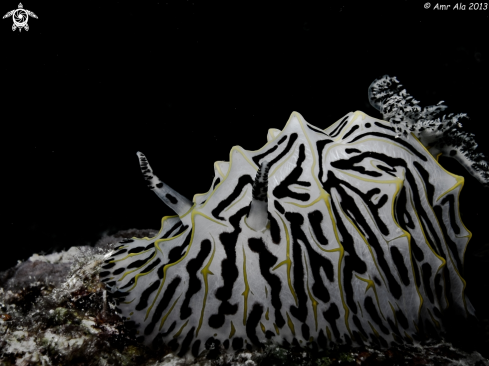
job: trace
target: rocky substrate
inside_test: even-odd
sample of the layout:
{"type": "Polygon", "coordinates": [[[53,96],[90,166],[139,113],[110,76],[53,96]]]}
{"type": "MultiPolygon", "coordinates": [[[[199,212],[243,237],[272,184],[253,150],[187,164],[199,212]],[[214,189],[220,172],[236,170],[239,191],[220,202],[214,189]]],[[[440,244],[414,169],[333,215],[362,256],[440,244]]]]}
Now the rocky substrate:
{"type": "Polygon", "coordinates": [[[475,350],[457,347],[445,340],[429,340],[413,345],[405,345],[388,349],[375,349],[370,347],[352,348],[342,347],[319,353],[312,349],[287,349],[269,345],[260,350],[251,352],[244,350],[236,354],[228,354],[219,349],[210,349],[194,361],[173,356],[168,348],[152,350],[135,342],[134,330],[127,329],[115,311],[115,306],[97,277],[104,257],[116,242],[124,238],[154,236],[157,232],[149,230],[127,230],[103,238],[94,246],[73,247],[67,251],[43,256],[37,255],[0,274],[0,366],[57,365],[98,365],[150,365],[154,366],[167,365],[181,366],[186,365],[245,365],[249,366],[260,365],[306,365],[317,366],[340,365],[456,365],[489,366],[489,361],[475,350]]]}

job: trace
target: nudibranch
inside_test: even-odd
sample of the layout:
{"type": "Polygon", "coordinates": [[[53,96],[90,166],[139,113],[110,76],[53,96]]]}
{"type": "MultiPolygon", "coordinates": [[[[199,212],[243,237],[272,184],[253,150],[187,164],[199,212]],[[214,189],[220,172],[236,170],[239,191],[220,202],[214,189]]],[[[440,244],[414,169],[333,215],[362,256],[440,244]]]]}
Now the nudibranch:
{"type": "MultiPolygon", "coordinates": [[[[155,177],[145,156],[138,152],[141,169],[149,186],[177,215],[162,218],[162,228],[155,237],[124,239],[107,256],[99,276],[118,303],[118,313],[136,332],[138,340],[149,346],[165,344],[179,356],[197,356],[207,349],[223,348],[229,352],[262,347],[266,342],[324,349],[336,344],[388,346],[420,339],[421,334],[439,334],[443,329],[442,316],[449,306],[459,310],[465,317],[475,312],[464,294],[465,282],[462,276],[464,253],[471,235],[462,223],[459,213],[459,195],[465,179],[446,171],[414,134],[396,130],[397,126],[358,111],[348,114],[324,130],[309,124],[298,112],[293,112],[283,130],[269,129],[266,146],[255,152],[236,146],[231,149],[229,162],[215,162],[215,178],[208,193],[195,195],[192,202],[155,177]]],[[[377,81],[371,85],[370,100],[389,117],[401,115],[377,81]]],[[[434,151],[445,151],[439,146],[434,151]]]]}
{"type": "Polygon", "coordinates": [[[382,113],[383,119],[390,122],[397,132],[397,137],[406,136],[412,132],[434,157],[445,156],[454,158],[485,187],[489,187],[489,167],[484,155],[480,152],[475,151],[478,145],[474,139],[474,134],[458,130],[462,125],[460,121],[468,118],[467,114],[463,113],[439,116],[447,107],[440,102],[436,105],[422,108],[418,105],[419,101],[415,100],[402,86],[396,78],[386,75],[374,81],[369,88],[369,103],[382,113]]]}

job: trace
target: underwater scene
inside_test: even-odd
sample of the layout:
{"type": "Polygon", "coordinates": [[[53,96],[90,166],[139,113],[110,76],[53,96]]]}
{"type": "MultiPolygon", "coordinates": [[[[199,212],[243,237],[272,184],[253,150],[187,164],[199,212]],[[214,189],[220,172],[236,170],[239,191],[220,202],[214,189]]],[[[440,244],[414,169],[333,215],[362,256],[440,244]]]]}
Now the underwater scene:
{"type": "Polygon", "coordinates": [[[4,251],[0,265],[0,365],[446,365],[489,365],[488,248],[487,238],[489,171],[485,131],[489,47],[483,36],[489,29],[483,5],[397,4],[387,9],[379,4],[330,3],[323,8],[296,2],[269,9],[235,4],[224,8],[191,2],[154,2],[141,11],[115,2],[97,7],[97,14],[110,14],[104,27],[89,29],[85,23],[97,19],[89,6],[78,9],[64,34],[57,26],[61,9],[23,4],[38,16],[25,27],[6,25],[7,47],[21,55],[5,69],[31,69],[32,88],[21,87],[14,73],[7,75],[12,92],[6,99],[5,163],[8,170],[4,251]],[[28,62],[36,49],[39,63],[28,62]]]}

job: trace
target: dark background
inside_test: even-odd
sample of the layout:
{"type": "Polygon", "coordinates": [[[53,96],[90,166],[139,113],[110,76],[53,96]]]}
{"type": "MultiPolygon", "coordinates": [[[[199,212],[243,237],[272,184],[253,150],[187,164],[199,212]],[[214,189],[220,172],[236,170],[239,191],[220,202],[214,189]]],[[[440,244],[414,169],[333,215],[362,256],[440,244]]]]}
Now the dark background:
{"type": "MultiPolygon", "coordinates": [[[[283,128],[293,110],[300,112],[307,121],[323,129],[351,111],[360,110],[375,117],[381,117],[368,103],[367,90],[373,80],[385,74],[395,76],[424,107],[444,100],[449,112],[466,112],[472,119],[464,124],[464,130],[475,133],[481,151],[489,158],[489,146],[486,140],[489,73],[489,10],[461,10],[438,11],[424,8],[422,1],[391,1],[386,4],[322,1],[322,8],[305,1],[283,2],[275,6],[239,1],[220,3],[179,0],[124,3],[116,1],[44,2],[24,0],[24,8],[33,11],[39,19],[29,18],[30,31],[11,31],[12,18],[0,21],[1,59],[1,96],[2,226],[0,270],[4,270],[36,253],[58,251],[74,246],[94,244],[102,234],[130,228],[159,229],[162,216],[174,214],[146,186],[139,167],[136,151],[145,153],[158,177],[187,197],[208,191],[212,181],[214,160],[228,160],[230,148],[236,144],[253,151],[265,145],[268,128],[283,128]]],[[[441,158],[443,167],[466,178],[460,199],[463,222],[474,235],[466,254],[467,293],[477,307],[485,306],[482,289],[488,278],[475,254],[487,241],[489,193],[457,163],[441,158]]],[[[17,1],[2,1],[0,12],[5,14],[18,6],[17,1]]]]}

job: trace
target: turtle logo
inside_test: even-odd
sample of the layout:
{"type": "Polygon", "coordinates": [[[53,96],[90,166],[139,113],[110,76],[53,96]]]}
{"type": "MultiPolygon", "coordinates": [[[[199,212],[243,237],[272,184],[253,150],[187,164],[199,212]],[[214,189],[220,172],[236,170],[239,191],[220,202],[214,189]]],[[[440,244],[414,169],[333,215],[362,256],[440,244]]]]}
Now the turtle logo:
{"type": "Polygon", "coordinates": [[[28,21],[29,16],[30,16],[37,19],[38,17],[32,12],[28,10],[24,9],[22,3],[19,3],[18,8],[11,11],[4,15],[3,18],[4,19],[8,17],[12,16],[14,24],[12,26],[12,30],[15,31],[18,27],[19,33],[23,27],[27,32],[29,29],[29,27],[27,23],[28,21]]]}

